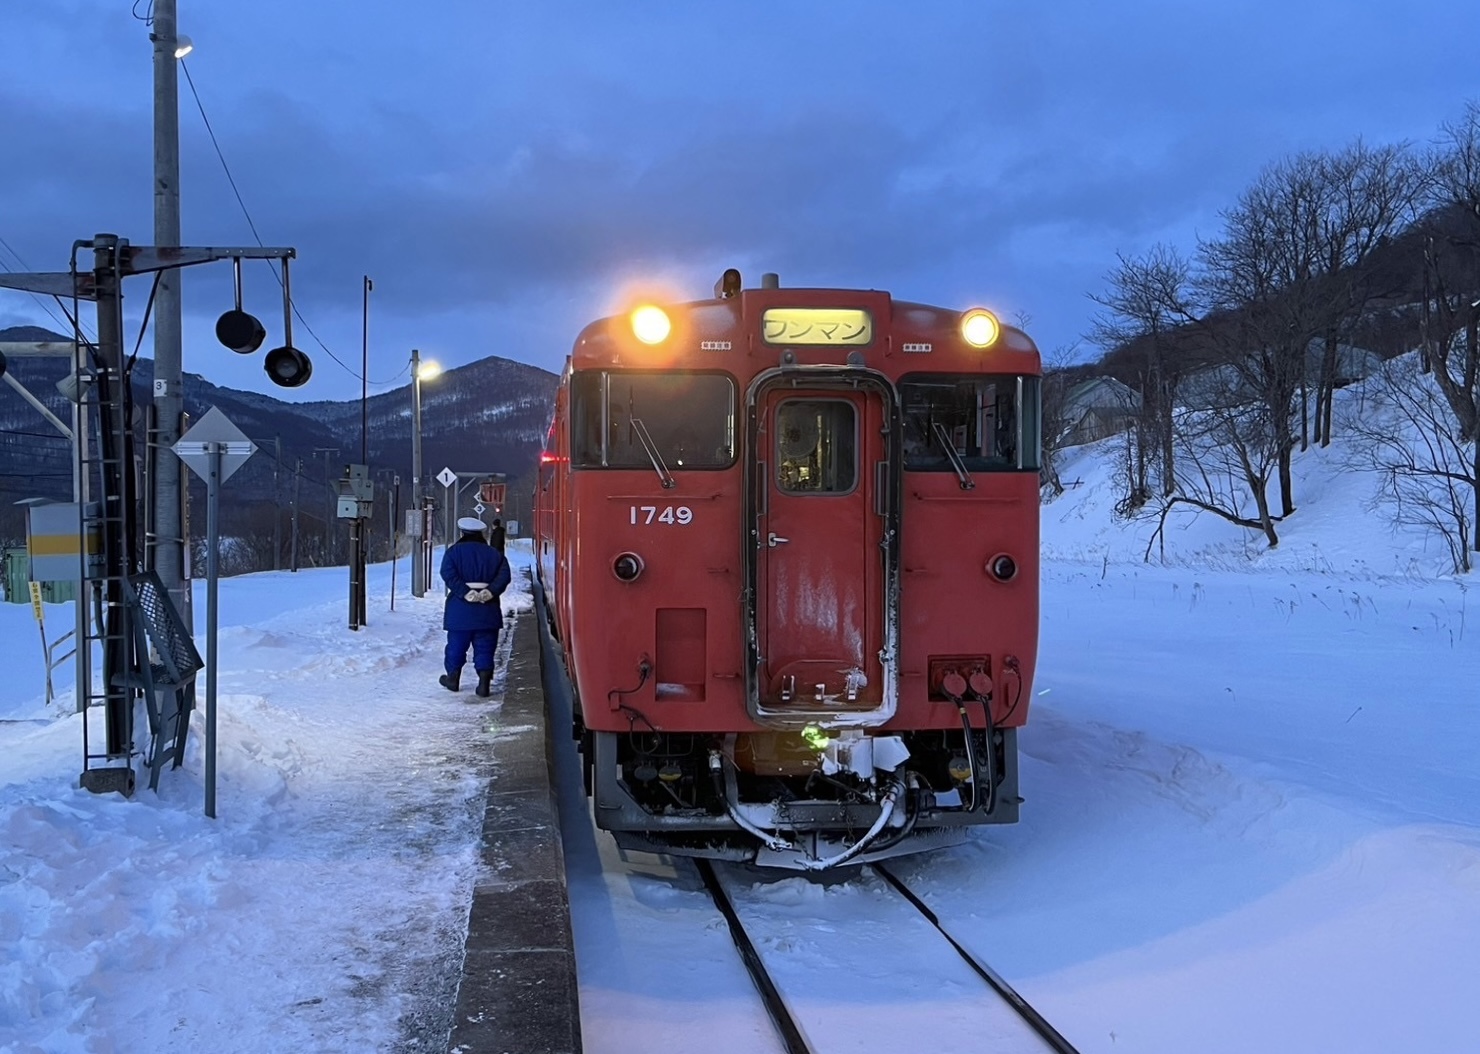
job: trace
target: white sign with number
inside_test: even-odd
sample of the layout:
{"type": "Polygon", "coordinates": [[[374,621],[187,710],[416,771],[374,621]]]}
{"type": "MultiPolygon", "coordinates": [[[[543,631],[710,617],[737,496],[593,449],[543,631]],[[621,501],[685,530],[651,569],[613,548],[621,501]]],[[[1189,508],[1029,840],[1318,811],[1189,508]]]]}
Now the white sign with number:
{"type": "Polygon", "coordinates": [[[452,487],[457,481],[457,474],[447,467],[445,467],[435,478],[445,487],[452,487]]]}
{"type": "Polygon", "coordinates": [[[693,521],[693,512],[688,506],[630,506],[630,523],[634,525],[668,524],[687,525],[693,521]]]}

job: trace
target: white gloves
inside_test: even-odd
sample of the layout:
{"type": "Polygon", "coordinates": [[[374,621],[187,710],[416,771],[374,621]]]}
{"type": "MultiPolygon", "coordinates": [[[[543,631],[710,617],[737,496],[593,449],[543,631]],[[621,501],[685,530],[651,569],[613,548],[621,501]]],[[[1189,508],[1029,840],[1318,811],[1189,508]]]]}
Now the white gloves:
{"type": "Polygon", "coordinates": [[[475,582],[470,582],[468,591],[464,596],[464,600],[471,603],[486,603],[493,601],[493,594],[487,587],[487,583],[475,582]]]}

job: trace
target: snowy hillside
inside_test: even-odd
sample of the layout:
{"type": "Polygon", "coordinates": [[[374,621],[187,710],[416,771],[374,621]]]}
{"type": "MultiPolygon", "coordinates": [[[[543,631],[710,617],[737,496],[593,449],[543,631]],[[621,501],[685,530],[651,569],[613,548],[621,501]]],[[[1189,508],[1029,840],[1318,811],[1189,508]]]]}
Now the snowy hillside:
{"type": "MultiPolygon", "coordinates": [[[[1394,504],[1381,500],[1381,475],[1375,470],[1369,441],[1353,433],[1359,428],[1402,436],[1411,448],[1422,450],[1425,445],[1410,421],[1390,407],[1379,378],[1337,391],[1335,439],[1329,448],[1312,447],[1294,455],[1295,514],[1278,524],[1280,544],[1271,550],[1259,531],[1237,526],[1213,514],[1178,505],[1168,516],[1164,539],[1155,539],[1160,509],[1149,506],[1133,519],[1118,517],[1114,508],[1125,492],[1117,477],[1126,439],[1120,435],[1062,452],[1058,466],[1066,492],[1042,508],[1043,555],[1049,559],[1105,563],[1141,563],[1149,552],[1153,564],[1255,571],[1306,571],[1363,578],[1383,577],[1426,578],[1449,576],[1453,570],[1448,543],[1437,529],[1398,524],[1394,504]]],[[[1393,364],[1400,373],[1414,365],[1410,359],[1393,364]]]]}

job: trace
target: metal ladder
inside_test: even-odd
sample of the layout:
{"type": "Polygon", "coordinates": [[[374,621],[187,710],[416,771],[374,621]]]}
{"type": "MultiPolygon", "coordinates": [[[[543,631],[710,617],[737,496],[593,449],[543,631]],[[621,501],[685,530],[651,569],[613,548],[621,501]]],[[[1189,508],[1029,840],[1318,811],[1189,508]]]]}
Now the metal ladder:
{"type": "MultiPolygon", "coordinates": [[[[116,294],[117,268],[106,280],[115,285],[114,296],[99,296],[97,345],[89,345],[78,331],[77,376],[91,376],[93,383],[81,394],[78,469],[84,495],[96,484],[102,501],[80,503],[82,538],[98,538],[98,556],[89,557],[90,544],[83,543],[82,592],[77,602],[92,605],[92,617],[81,619],[79,698],[83,705],[83,787],[94,792],[118,791],[131,796],[135,785],[134,703],[137,687],[133,606],[129,601],[128,578],[138,567],[137,491],[129,410],[133,401],[124,367],[122,348],[122,301],[116,294]],[[94,725],[100,713],[104,734],[102,748],[97,749],[94,725]],[[95,654],[102,654],[101,677],[93,676],[91,666],[95,654]],[[94,454],[87,433],[96,421],[97,450],[94,454]]],[[[122,242],[99,252],[118,252],[122,242]]]]}

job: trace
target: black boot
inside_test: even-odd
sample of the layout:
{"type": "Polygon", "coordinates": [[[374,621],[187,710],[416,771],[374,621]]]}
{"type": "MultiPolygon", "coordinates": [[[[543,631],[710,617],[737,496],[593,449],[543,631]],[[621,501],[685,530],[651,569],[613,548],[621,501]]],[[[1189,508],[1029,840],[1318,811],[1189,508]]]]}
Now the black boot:
{"type": "Polygon", "coordinates": [[[460,690],[460,671],[449,674],[444,674],[439,677],[439,684],[450,691],[456,692],[460,690]]]}
{"type": "Polygon", "coordinates": [[[476,695],[483,697],[489,697],[491,694],[491,682],[493,674],[492,671],[482,671],[481,669],[478,673],[478,684],[475,690],[476,695]]]}

